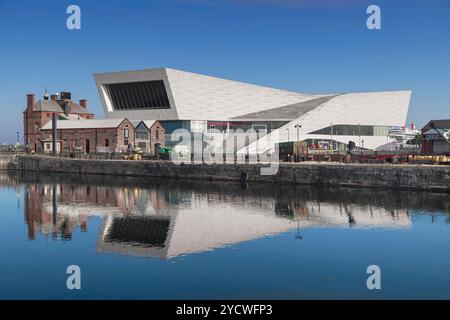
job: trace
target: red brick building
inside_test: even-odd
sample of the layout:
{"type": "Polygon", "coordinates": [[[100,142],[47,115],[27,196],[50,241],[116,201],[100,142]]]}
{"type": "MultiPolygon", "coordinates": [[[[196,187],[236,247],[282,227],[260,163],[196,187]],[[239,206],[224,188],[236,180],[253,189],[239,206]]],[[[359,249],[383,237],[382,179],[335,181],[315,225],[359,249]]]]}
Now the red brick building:
{"type": "Polygon", "coordinates": [[[135,128],[135,139],[134,144],[142,149],[145,154],[149,154],[154,155],[160,147],[165,147],[165,130],[162,126],[160,122],[156,120],[144,120],[142,121],[133,121],[135,128]]]}
{"type": "Polygon", "coordinates": [[[27,94],[27,105],[25,111],[23,112],[24,134],[24,143],[29,151],[39,152],[42,151],[41,146],[42,146],[40,130],[48,123],[51,122],[52,114],[55,113],[59,119],[93,119],[95,115],[87,110],[87,100],[83,99],[79,101],[79,104],[74,103],[71,99],[71,93],[63,92],[59,95],[52,95],[49,97],[46,93],[42,100],[36,101],[34,94],[27,94]]]}
{"type": "MultiPolygon", "coordinates": [[[[165,132],[159,121],[141,121],[133,123],[126,118],[124,119],[66,120],[58,120],[56,126],[57,152],[63,152],[68,153],[73,152],[92,153],[127,152],[129,144],[140,146],[146,154],[155,154],[155,146],[159,145],[164,146],[164,136],[165,132]],[[140,139],[136,140],[136,131],[135,124],[138,129],[140,139]]],[[[49,154],[52,150],[52,122],[50,121],[41,129],[40,136],[42,143],[41,149],[49,154]]]]}

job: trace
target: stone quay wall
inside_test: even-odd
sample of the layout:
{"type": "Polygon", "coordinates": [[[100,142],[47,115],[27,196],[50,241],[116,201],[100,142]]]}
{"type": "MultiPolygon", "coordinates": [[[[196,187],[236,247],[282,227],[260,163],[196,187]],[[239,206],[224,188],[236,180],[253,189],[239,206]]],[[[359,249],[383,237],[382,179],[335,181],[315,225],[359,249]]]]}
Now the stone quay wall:
{"type": "Polygon", "coordinates": [[[186,163],[178,165],[170,161],[143,161],[70,159],[54,157],[25,155],[18,157],[16,169],[22,171],[33,171],[57,173],[69,173],[82,175],[90,174],[157,178],[219,180],[236,181],[247,183],[259,182],[277,184],[297,184],[336,187],[352,187],[385,188],[412,190],[421,190],[450,193],[450,166],[438,165],[421,165],[363,164],[317,163],[306,162],[302,163],[280,163],[277,173],[273,175],[261,175],[261,167],[268,167],[268,164],[196,164],[186,163]]]}

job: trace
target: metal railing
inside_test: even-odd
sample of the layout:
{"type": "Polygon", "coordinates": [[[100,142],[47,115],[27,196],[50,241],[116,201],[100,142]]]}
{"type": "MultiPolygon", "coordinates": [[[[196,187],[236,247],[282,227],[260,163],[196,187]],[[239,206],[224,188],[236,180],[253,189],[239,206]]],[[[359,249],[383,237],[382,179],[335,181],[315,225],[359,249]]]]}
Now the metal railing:
{"type": "MultiPolygon", "coordinates": [[[[124,160],[124,155],[127,153],[113,152],[98,152],[94,153],[94,152],[90,153],[74,152],[65,152],[57,153],[55,156],[50,153],[46,153],[40,152],[42,153],[34,153],[31,155],[38,156],[54,157],[61,158],[72,159],[95,160],[124,160]]],[[[155,155],[143,154],[142,157],[143,160],[158,160],[158,157],[155,155]]]]}

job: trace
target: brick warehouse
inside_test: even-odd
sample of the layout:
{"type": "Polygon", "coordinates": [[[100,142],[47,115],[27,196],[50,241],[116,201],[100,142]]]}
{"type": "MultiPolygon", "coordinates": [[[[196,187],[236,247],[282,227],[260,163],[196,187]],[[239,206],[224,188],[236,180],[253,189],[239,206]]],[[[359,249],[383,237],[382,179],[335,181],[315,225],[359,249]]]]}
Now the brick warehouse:
{"type": "MultiPolygon", "coordinates": [[[[129,144],[136,145],[142,148],[143,152],[147,154],[154,155],[159,145],[164,147],[164,140],[165,130],[158,121],[134,121],[134,123],[126,119],[75,120],[58,120],[56,126],[57,152],[69,153],[73,152],[92,153],[126,153],[129,144]]],[[[42,143],[42,150],[46,153],[52,152],[52,123],[51,121],[42,127],[40,135],[42,143]]]]}
{"type": "Polygon", "coordinates": [[[61,153],[75,152],[90,153],[117,153],[126,152],[129,144],[140,147],[145,154],[154,155],[157,151],[159,146],[165,146],[165,130],[158,120],[131,121],[126,119],[94,119],[94,114],[87,110],[87,100],[83,99],[77,104],[72,101],[70,92],[63,92],[59,95],[49,95],[45,93],[43,99],[36,102],[34,94],[27,94],[27,109],[23,112],[24,130],[24,140],[28,151],[35,153],[52,153],[52,115],[56,113],[57,121],[56,152],[61,153]]]}
{"type": "Polygon", "coordinates": [[[67,92],[63,92],[59,95],[51,95],[49,100],[49,96],[46,92],[42,100],[36,101],[35,94],[28,94],[26,109],[23,113],[24,133],[24,143],[29,151],[38,152],[43,151],[40,130],[44,125],[51,121],[53,112],[61,119],[93,119],[95,115],[87,110],[87,100],[83,99],[79,101],[79,104],[74,103],[71,99],[71,93],[67,92]]]}

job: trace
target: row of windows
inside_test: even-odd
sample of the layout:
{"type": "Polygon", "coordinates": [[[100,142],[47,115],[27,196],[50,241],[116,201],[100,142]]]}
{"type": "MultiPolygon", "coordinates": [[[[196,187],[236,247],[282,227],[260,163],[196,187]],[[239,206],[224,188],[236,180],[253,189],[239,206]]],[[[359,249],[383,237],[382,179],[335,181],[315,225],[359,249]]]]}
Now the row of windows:
{"type": "Polygon", "coordinates": [[[381,126],[359,125],[333,125],[309,133],[309,134],[328,135],[335,135],[358,136],[387,136],[389,131],[390,127],[386,126],[381,126]]]}
{"type": "Polygon", "coordinates": [[[143,140],[148,140],[148,130],[144,130],[146,131],[136,131],[136,139],[143,140]]]}
{"type": "Polygon", "coordinates": [[[166,108],[170,108],[170,105],[165,86],[163,80],[158,80],[154,81],[150,81],[126,83],[106,84],[105,87],[115,110],[146,109],[159,108],[157,109],[166,108]]]}
{"type": "MultiPolygon", "coordinates": [[[[125,128],[123,129],[124,141],[124,145],[128,146],[130,137],[129,134],[129,128],[125,128]]],[[[145,135],[143,131],[139,132],[141,138],[139,138],[137,132],[136,133],[136,138],[139,139],[143,139],[147,140],[148,138],[148,132],[147,130],[145,135]]],[[[77,143],[77,139],[71,139],[70,142],[70,146],[71,148],[75,148],[77,143]]],[[[104,142],[104,146],[109,148],[110,144],[110,143],[109,139],[105,139],[104,142]]],[[[156,133],[156,139],[159,139],[159,130],[157,130],[156,133]]],[[[66,150],[67,148],[67,140],[64,140],[65,146],[66,150]]],[[[90,144],[89,143],[89,139],[86,139],[86,145],[90,144]]]]}
{"type": "MultiPolygon", "coordinates": [[[[78,139],[69,139],[71,140],[64,139],[64,148],[65,150],[70,149],[74,149],[77,147],[78,143],[78,139]]],[[[110,140],[108,139],[104,139],[104,147],[109,147],[110,145],[110,140]]],[[[90,140],[88,139],[85,140],[87,146],[88,145],[90,144],[90,140]]]]}
{"type": "MultiPolygon", "coordinates": [[[[149,138],[149,131],[147,130],[137,130],[135,133],[135,135],[136,139],[141,140],[148,140],[149,138]]],[[[156,139],[159,140],[160,136],[160,133],[159,126],[155,132],[156,139]]]]}

